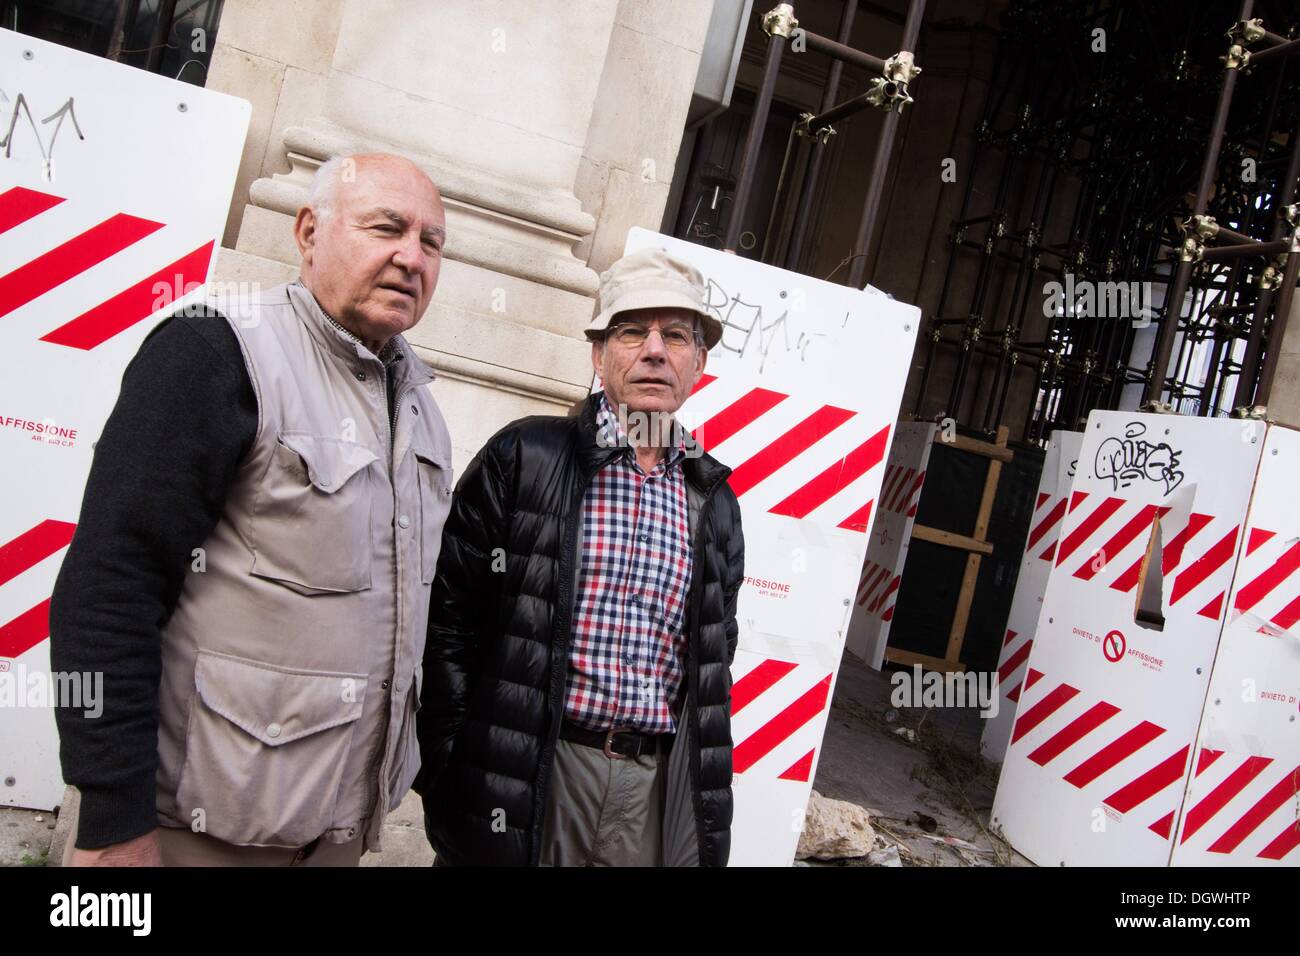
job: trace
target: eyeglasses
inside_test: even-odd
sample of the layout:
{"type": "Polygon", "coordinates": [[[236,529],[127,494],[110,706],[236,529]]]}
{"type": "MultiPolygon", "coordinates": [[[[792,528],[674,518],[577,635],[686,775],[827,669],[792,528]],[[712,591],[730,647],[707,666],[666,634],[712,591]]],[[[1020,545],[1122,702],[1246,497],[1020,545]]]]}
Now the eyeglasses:
{"type": "MultiPolygon", "coordinates": [[[[660,337],[665,347],[675,351],[688,349],[698,342],[702,342],[702,335],[694,330],[691,326],[681,323],[674,323],[659,329],[660,337]]],[[[649,326],[632,323],[625,323],[615,326],[609,333],[609,338],[621,347],[632,349],[638,348],[644,344],[648,338],[651,330],[649,326]]]]}

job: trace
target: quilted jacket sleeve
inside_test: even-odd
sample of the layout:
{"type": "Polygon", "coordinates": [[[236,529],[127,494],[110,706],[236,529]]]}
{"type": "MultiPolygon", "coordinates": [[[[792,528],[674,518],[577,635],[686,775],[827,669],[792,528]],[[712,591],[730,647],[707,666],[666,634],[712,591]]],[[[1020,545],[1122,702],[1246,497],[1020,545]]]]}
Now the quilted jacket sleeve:
{"type": "Polygon", "coordinates": [[[479,637],[490,630],[497,605],[509,511],[510,444],[499,434],[480,451],[465,471],[456,488],[444,532],[435,580],[432,586],[426,645],[423,660],[424,677],[417,726],[422,766],[413,788],[422,795],[428,792],[447,764],[456,734],[464,718],[474,677],[479,637]]]}
{"type": "Polygon", "coordinates": [[[734,495],[727,488],[725,501],[731,515],[727,524],[730,534],[725,542],[724,589],[724,628],[727,642],[729,666],[733,662],[738,642],[737,599],[744,575],[744,542],[739,504],[734,495]]]}

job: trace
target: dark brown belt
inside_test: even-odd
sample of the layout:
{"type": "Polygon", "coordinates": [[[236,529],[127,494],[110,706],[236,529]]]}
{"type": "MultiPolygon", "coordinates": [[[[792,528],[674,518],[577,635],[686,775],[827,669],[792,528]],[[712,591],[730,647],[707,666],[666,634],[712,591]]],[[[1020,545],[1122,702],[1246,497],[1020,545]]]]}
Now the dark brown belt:
{"type": "Polygon", "coordinates": [[[566,720],[562,724],[560,737],[565,740],[602,751],[611,759],[624,759],[669,752],[674,738],[673,734],[646,734],[624,728],[615,728],[604,732],[590,730],[566,720]]]}

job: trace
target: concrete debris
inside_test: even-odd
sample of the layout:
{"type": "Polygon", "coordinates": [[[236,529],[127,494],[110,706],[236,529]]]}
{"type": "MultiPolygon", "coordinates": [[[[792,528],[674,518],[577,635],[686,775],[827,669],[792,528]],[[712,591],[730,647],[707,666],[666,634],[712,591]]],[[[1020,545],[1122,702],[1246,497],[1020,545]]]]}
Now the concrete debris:
{"type": "Polygon", "coordinates": [[[888,845],[882,849],[874,850],[867,855],[867,863],[872,866],[893,867],[903,867],[897,845],[888,845]]]}
{"type": "Polygon", "coordinates": [[[876,839],[867,810],[853,803],[825,798],[813,789],[805,813],[803,827],[796,853],[796,859],[820,859],[825,860],[864,857],[871,852],[876,839]]]}

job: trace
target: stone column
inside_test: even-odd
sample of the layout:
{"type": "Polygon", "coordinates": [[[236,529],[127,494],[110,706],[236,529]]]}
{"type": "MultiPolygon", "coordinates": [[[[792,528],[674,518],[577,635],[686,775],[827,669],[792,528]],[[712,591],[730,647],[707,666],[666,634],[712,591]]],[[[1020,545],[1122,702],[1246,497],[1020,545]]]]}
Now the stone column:
{"type": "MultiPolygon", "coordinates": [[[[337,39],[315,90],[319,111],[271,133],[282,145],[286,171],[252,181],[233,251],[223,249],[217,280],[279,281],[294,274],[299,260],[289,228],[316,168],[331,156],[360,151],[388,151],[410,157],[438,183],[446,202],[449,233],[441,279],[428,315],[407,336],[440,376],[433,390],[450,422],[460,463],[503,422],[528,413],[561,412],[584,393],[592,373],[581,329],[589,319],[598,277],[572,250],[596,228],[574,192],[618,7],[618,0],[589,0],[577,6],[565,0],[415,3],[404,0],[338,0],[337,39]]],[[[273,15],[235,3],[225,16],[269,18],[273,15]]],[[[217,42],[248,32],[223,18],[217,42]]],[[[291,15],[263,27],[270,32],[299,30],[291,15]]],[[[209,86],[239,90],[216,69],[209,86]]]]}

